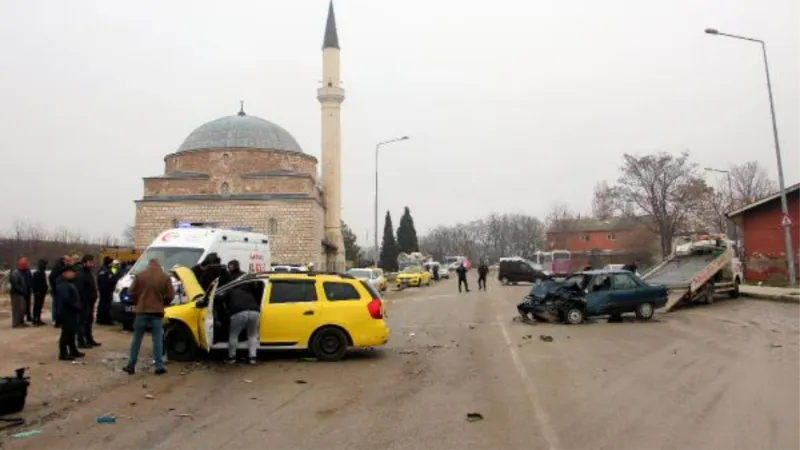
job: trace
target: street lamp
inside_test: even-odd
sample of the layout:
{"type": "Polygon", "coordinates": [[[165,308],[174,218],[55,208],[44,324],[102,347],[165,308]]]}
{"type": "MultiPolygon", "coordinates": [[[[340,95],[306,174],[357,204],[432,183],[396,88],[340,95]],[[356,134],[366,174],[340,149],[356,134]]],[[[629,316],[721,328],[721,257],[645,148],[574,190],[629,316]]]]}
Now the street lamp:
{"type": "Polygon", "coordinates": [[[376,267],[380,267],[378,262],[379,258],[378,235],[378,157],[381,146],[409,139],[409,136],[402,136],[402,137],[380,142],[376,144],[375,153],[375,188],[374,211],[374,241],[375,247],[374,252],[375,256],[374,261],[376,267]]]}
{"type": "MultiPolygon", "coordinates": [[[[768,92],[772,123],[774,143],[778,168],[779,186],[781,194],[781,204],[782,212],[784,217],[789,217],[786,193],[783,172],[777,125],[767,55],[765,42],[762,40],[736,35],[721,32],[712,28],[707,28],[704,32],[708,34],[727,37],[735,39],[759,43],[762,49],[768,92]]],[[[796,281],[794,255],[792,247],[790,226],[789,222],[784,220],[782,224],[784,231],[785,248],[787,265],[790,283],[795,285],[796,281]]]]}

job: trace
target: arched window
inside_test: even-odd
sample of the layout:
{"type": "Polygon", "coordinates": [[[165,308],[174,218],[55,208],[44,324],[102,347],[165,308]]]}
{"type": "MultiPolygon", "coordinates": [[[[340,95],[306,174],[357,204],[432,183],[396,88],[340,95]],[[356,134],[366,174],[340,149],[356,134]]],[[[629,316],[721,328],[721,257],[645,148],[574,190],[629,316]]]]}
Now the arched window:
{"type": "Polygon", "coordinates": [[[222,161],[225,165],[226,164],[229,162],[230,158],[230,154],[226,153],[225,152],[222,156],[222,161]]]}
{"type": "Polygon", "coordinates": [[[230,190],[229,185],[227,182],[223,182],[220,186],[219,190],[221,195],[228,195],[230,194],[230,190]]]}
{"type": "Polygon", "coordinates": [[[278,223],[277,219],[274,218],[270,218],[268,222],[268,229],[267,234],[273,236],[278,234],[278,223]]]}

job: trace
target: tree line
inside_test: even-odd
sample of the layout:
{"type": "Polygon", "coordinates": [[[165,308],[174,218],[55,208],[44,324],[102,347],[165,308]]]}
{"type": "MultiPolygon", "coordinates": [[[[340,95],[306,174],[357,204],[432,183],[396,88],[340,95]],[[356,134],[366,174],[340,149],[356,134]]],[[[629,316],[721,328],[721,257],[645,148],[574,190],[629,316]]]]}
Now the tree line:
{"type": "Polygon", "coordinates": [[[600,181],[595,187],[592,200],[592,210],[587,214],[580,214],[563,202],[555,202],[543,220],[531,215],[519,214],[491,214],[481,219],[449,226],[436,227],[420,239],[420,246],[424,252],[439,260],[448,255],[463,255],[473,260],[484,258],[494,261],[503,256],[520,256],[530,258],[535,251],[546,249],[546,230],[567,231],[586,218],[600,219],[628,218],[639,222],[643,232],[632,234],[628,242],[618,242],[618,247],[643,258],[652,253],[652,236],[658,240],[661,256],[671,253],[674,238],[679,234],[695,232],[727,232],[728,226],[727,213],[773,193],[777,185],[758,162],[752,161],[727,167],[725,176],[715,176],[716,182],[707,182],[709,172],[700,168],[686,151],[676,155],[663,152],[646,154],[625,154],[616,181],[600,181]]]}

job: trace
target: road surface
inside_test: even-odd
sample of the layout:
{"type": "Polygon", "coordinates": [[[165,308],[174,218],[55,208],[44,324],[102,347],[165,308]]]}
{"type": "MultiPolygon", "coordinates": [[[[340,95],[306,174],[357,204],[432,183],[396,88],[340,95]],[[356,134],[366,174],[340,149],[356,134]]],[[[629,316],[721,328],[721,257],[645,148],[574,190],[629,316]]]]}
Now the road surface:
{"type": "Polygon", "coordinates": [[[0,334],[0,367],[6,372],[19,365],[30,365],[33,384],[24,416],[30,423],[13,431],[40,430],[37,436],[14,440],[8,431],[0,433],[0,448],[335,448],[339,449],[584,448],[799,448],[798,306],[738,299],[661,314],[650,322],[607,323],[603,319],[578,326],[542,324],[530,325],[513,322],[515,307],[529,286],[504,287],[490,281],[488,292],[457,293],[455,279],[424,288],[391,294],[387,304],[392,337],[385,349],[355,353],[340,363],[305,361],[297,354],[271,355],[256,367],[228,367],[214,361],[191,364],[169,363],[169,374],[159,378],[143,371],[132,377],[120,372],[130,335],[113,328],[98,331],[103,347],[92,350],[86,364],[56,363],[56,329],[10,330],[6,315],[0,334]],[[96,424],[97,416],[116,415],[117,424],[96,424]],[[484,420],[467,422],[467,413],[480,413],[484,420]],[[540,335],[552,336],[552,343],[540,339],[540,335]]]}

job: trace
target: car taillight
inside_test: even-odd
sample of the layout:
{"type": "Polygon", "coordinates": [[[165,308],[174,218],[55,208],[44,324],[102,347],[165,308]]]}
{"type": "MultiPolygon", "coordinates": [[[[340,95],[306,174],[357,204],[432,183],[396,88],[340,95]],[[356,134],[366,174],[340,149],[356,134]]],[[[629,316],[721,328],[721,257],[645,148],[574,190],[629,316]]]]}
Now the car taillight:
{"type": "Polygon", "coordinates": [[[383,319],[382,306],[382,302],[378,299],[374,299],[368,303],[368,309],[370,316],[374,319],[383,319]]]}

